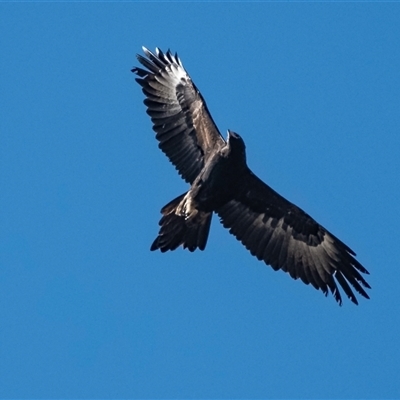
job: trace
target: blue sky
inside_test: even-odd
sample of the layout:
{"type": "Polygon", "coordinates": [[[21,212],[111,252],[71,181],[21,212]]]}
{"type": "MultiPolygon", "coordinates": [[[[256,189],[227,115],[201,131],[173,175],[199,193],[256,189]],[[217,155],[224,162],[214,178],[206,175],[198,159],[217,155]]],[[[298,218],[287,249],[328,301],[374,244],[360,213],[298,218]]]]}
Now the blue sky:
{"type": "Polygon", "coordinates": [[[17,398],[391,398],[400,397],[399,297],[400,147],[400,5],[396,3],[4,3],[0,4],[1,90],[0,147],[0,397],[17,398]],[[301,207],[356,251],[359,260],[370,272],[371,300],[360,299],[358,308],[346,299],[340,308],[333,299],[257,261],[214,219],[206,251],[190,253],[181,249],[165,254],[148,251],[158,231],[159,209],[188,188],[158,148],[139,88],[131,71],[142,45],[177,51],[194,82],[199,87],[223,135],[228,128],[240,133],[246,142],[249,166],[270,186],[301,207]]]}

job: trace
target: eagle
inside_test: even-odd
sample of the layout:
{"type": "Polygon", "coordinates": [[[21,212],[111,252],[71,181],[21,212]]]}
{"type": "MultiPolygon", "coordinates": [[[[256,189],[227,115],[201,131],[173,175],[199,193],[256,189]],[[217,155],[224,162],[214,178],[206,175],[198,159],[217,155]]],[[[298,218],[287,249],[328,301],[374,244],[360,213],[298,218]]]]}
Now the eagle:
{"type": "Polygon", "coordinates": [[[228,130],[226,140],[220,133],[200,92],[185,69],[177,53],[163,52],[157,48],[154,53],[143,46],[144,56],[137,53],[137,59],[142,66],[131,69],[145,96],[144,103],[150,116],[159,146],[182,177],[190,186],[188,191],[172,200],[162,208],[159,233],[151,246],[151,250],[172,251],[181,246],[192,252],[197,249],[205,250],[213,213],[217,214],[223,226],[241,242],[251,254],[276,270],[281,270],[328,295],[329,290],[340,306],[342,301],[339,285],[352,303],[359,304],[353,290],[364,297],[370,299],[364,288],[371,288],[362,275],[370,273],[355,258],[356,254],[345,244],[301,209],[280,195],[253,173],[247,165],[245,143],[238,133],[228,130]]]}

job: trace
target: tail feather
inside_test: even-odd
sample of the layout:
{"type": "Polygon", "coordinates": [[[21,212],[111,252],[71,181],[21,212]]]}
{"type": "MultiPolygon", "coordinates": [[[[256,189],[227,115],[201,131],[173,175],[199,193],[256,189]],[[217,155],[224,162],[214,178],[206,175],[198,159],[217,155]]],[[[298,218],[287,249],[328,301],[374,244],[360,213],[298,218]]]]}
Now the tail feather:
{"type": "Polygon", "coordinates": [[[198,248],[203,251],[206,246],[212,217],[212,213],[199,211],[192,219],[186,220],[184,216],[180,216],[175,213],[178,206],[186,194],[179,196],[163,207],[161,211],[163,215],[159,223],[160,229],[157,237],[152,244],[150,249],[153,251],[159,249],[162,253],[170,250],[174,250],[181,245],[185,248],[192,252],[198,248]]]}

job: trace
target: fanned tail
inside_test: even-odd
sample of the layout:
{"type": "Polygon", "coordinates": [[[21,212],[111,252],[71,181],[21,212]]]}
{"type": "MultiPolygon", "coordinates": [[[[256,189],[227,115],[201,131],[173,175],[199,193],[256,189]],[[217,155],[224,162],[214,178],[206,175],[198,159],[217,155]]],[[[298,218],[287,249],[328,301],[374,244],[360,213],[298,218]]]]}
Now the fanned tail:
{"type": "Polygon", "coordinates": [[[208,212],[198,211],[194,217],[188,220],[183,216],[176,214],[176,210],[186,193],[177,197],[162,208],[161,212],[163,215],[159,222],[160,230],[157,237],[151,246],[151,251],[159,249],[162,253],[170,250],[174,250],[181,245],[185,248],[192,252],[198,248],[203,251],[206,247],[212,216],[212,212],[208,212]]]}

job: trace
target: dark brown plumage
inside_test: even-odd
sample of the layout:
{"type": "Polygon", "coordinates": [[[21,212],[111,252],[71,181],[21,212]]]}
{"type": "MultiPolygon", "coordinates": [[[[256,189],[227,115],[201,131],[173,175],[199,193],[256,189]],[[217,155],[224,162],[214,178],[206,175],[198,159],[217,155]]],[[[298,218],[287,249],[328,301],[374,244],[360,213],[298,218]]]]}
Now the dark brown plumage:
{"type": "Polygon", "coordinates": [[[146,58],[138,54],[137,59],[145,68],[135,68],[131,71],[139,77],[135,80],[140,84],[145,95],[145,103],[160,147],[181,175],[191,186],[188,192],[179,196],[163,207],[159,233],[150,250],[158,249],[163,252],[175,249],[181,245],[191,251],[205,248],[213,212],[217,213],[223,225],[256,257],[276,270],[281,269],[292,277],[321,290],[326,294],[330,291],[338,303],[343,303],[338,287],[338,283],[353,303],[358,304],[353,288],[365,298],[369,298],[363,287],[371,288],[361,274],[369,273],[355,258],[355,253],[302,210],[282,197],[257,177],[247,166],[245,145],[240,135],[228,130],[227,141],[221,136],[200,93],[185,70],[178,56],[170,52],[164,53],[157,49],[155,54],[143,47],[146,58]]]}

